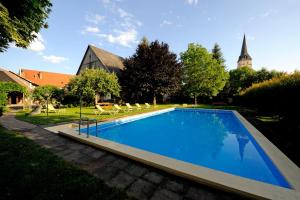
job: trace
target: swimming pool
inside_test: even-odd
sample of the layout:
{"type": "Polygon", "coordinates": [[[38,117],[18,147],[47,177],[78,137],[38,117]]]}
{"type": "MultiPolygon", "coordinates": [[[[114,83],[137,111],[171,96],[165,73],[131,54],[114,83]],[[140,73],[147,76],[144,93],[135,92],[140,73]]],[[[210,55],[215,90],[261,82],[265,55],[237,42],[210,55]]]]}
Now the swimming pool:
{"type": "MultiPolygon", "coordinates": [[[[242,177],[286,188],[291,188],[289,184],[274,164],[232,111],[195,109],[175,109],[162,112],[157,112],[151,115],[143,115],[135,118],[131,118],[102,124],[97,127],[98,132],[96,134],[96,127],[89,127],[89,134],[94,136],[154,153],[196,165],[220,171],[242,177]]],[[[88,129],[84,128],[80,131],[86,133],[88,129]]]]}

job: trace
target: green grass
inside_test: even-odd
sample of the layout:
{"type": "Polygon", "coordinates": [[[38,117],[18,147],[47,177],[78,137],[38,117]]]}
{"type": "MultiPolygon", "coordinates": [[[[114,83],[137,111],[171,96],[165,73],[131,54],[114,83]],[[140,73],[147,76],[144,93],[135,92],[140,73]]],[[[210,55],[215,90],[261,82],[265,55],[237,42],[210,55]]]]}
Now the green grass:
{"type": "Polygon", "coordinates": [[[124,192],[110,188],[104,184],[101,180],[74,166],[64,161],[45,149],[36,144],[32,141],[16,133],[0,127],[0,199],[29,199],[33,200],[48,199],[70,199],[74,200],[91,199],[126,199],[127,197],[124,192]]]}
{"type": "MultiPolygon", "coordinates": [[[[72,108],[66,108],[66,112],[61,114],[53,113],[49,113],[48,119],[45,112],[37,115],[32,116],[28,115],[28,111],[21,111],[16,114],[16,118],[30,123],[39,125],[54,124],[79,120],[79,107],[76,107],[72,108]]],[[[82,116],[88,117],[91,118],[96,118],[97,120],[104,121],[132,115],[148,112],[161,109],[173,107],[175,106],[172,104],[165,104],[163,105],[158,105],[154,108],[138,110],[134,109],[133,111],[125,112],[120,112],[114,115],[109,115],[111,114],[104,113],[98,116],[94,114],[95,108],[93,107],[83,107],[82,110],[82,116]]],[[[126,107],[121,107],[124,108],[126,107]]]]}

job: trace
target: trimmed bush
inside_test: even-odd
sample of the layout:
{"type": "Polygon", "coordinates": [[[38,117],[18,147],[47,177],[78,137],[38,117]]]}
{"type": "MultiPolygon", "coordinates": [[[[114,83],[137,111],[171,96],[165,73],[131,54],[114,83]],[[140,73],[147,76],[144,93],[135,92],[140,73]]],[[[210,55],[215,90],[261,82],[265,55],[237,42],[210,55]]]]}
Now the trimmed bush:
{"type": "Polygon", "coordinates": [[[239,103],[251,107],[259,109],[259,111],[266,112],[283,116],[283,117],[297,115],[300,111],[300,72],[295,72],[295,73],[266,81],[260,83],[254,84],[240,93],[239,103]]]}

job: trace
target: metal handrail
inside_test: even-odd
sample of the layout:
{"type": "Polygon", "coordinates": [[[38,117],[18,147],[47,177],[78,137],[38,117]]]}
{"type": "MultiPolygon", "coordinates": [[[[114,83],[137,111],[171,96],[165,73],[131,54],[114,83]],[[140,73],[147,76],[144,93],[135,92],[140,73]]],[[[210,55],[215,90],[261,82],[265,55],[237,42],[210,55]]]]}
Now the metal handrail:
{"type": "Polygon", "coordinates": [[[97,138],[98,134],[98,120],[96,119],[85,118],[81,118],[79,121],[79,129],[78,131],[80,136],[81,132],[81,130],[80,132],[82,122],[85,121],[87,122],[87,137],[89,137],[89,132],[90,122],[95,122],[96,126],[96,132],[95,134],[97,138]]]}

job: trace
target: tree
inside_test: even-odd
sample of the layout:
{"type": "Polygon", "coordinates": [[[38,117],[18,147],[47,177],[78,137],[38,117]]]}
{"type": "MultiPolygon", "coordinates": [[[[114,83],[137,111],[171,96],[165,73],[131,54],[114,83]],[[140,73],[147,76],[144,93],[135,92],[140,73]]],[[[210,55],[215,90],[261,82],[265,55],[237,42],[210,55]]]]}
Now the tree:
{"type": "Polygon", "coordinates": [[[15,0],[1,0],[0,5],[0,52],[4,51],[9,47],[9,43],[14,42],[17,47],[27,48],[30,43],[38,35],[36,35],[43,27],[47,28],[48,26],[46,20],[51,10],[52,5],[50,0],[21,0],[23,1],[15,0]]]}
{"type": "Polygon", "coordinates": [[[46,85],[42,86],[39,86],[34,89],[32,94],[32,98],[36,101],[40,102],[41,103],[45,103],[47,99],[51,101],[53,101],[55,98],[56,100],[60,97],[58,96],[61,92],[61,91],[58,87],[50,85],[46,85]]]}
{"type": "Polygon", "coordinates": [[[150,43],[144,38],[138,46],[134,55],[130,57],[124,61],[125,68],[121,75],[121,81],[122,89],[126,94],[127,99],[135,99],[135,101],[147,96],[151,96],[153,100],[153,104],[156,105],[156,99],[158,95],[170,95],[176,92],[180,88],[181,82],[181,66],[180,62],[178,62],[176,54],[170,52],[168,44],[162,42],[156,41],[150,43]]]}
{"type": "Polygon", "coordinates": [[[185,90],[190,96],[194,98],[196,105],[198,96],[209,97],[216,96],[223,88],[228,78],[228,74],[222,65],[215,59],[214,59],[212,54],[208,52],[205,48],[198,44],[190,43],[188,48],[185,52],[181,53],[181,58],[183,65],[183,81],[185,90]]]}
{"type": "Polygon", "coordinates": [[[96,94],[102,94],[104,95],[111,94],[115,96],[119,96],[120,88],[117,76],[113,73],[109,73],[107,72],[103,69],[86,69],[79,75],[71,79],[71,80],[67,87],[70,92],[75,95],[82,97],[87,103],[91,103],[95,98],[96,94]]]}
{"type": "Polygon", "coordinates": [[[220,65],[225,67],[225,59],[223,57],[223,52],[222,54],[221,49],[220,47],[216,42],[212,50],[212,57],[217,60],[220,65]]]}
{"type": "Polygon", "coordinates": [[[286,73],[275,71],[276,70],[269,71],[264,68],[260,70],[256,71],[248,67],[240,67],[242,68],[235,69],[230,71],[229,73],[230,77],[222,93],[224,93],[224,96],[231,97],[238,94],[243,90],[249,87],[253,84],[255,83],[259,83],[276,77],[280,77],[286,73]]]}
{"type": "Polygon", "coordinates": [[[242,68],[235,69],[230,71],[229,73],[230,75],[228,89],[229,87],[229,91],[228,92],[230,96],[236,95],[237,94],[244,89],[251,86],[254,82],[255,76],[255,70],[252,69],[248,67],[240,67],[242,68]]]}

